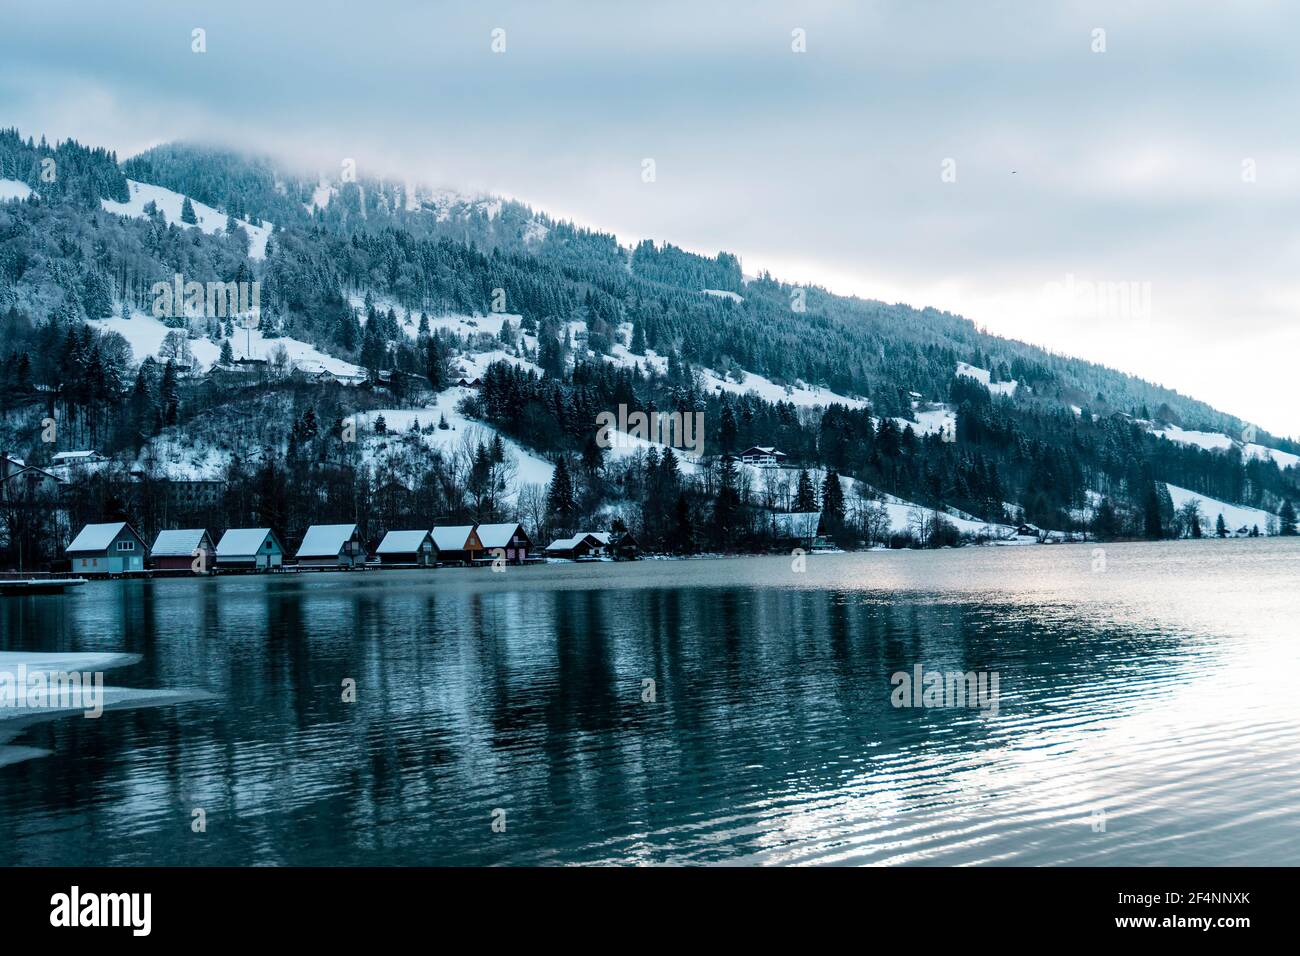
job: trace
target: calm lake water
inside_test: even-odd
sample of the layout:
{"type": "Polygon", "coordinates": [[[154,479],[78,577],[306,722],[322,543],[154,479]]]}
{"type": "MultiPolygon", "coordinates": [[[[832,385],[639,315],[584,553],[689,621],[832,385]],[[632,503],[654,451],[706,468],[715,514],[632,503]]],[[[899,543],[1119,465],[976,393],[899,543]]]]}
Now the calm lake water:
{"type": "Polygon", "coordinates": [[[119,686],[210,691],[210,699],[31,724],[10,742],[51,753],[0,767],[0,864],[544,864],[711,863],[1204,865],[1300,863],[1300,540],[1275,539],[1107,545],[1101,571],[1091,545],[813,556],[798,574],[787,557],[512,568],[95,582],[63,597],[0,597],[0,651],[137,653],[141,661],[107,674],[119,686]],[[923,669],[998,672],[998,710],[892,706],[892,673],[923,669]],[[206,812],[207,833],[191,832],[194,807],[206,812]],[[356,680],[356,703],[341,700],[346,678],[356,680]]]}

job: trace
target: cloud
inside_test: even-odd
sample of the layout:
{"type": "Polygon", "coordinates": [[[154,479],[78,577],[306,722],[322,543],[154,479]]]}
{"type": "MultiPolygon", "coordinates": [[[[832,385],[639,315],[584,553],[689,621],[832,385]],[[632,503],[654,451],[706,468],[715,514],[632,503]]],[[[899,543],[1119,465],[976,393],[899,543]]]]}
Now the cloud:
{"type": "Polygon", "coordinates": [[[995,331],[1100,360],[1205,399],[1278,432],[1300,433],[1300,406],[1287,393],[1295,309],[1293,224],[1300,191],[1300,135],[1285,120],[1297,93],[1289,39],[1296,35],[1297,13],[1282,3],[885,4],[881,3],[434,4],[413,2],[270,4],[233,0],[207,9],[153,0],[122,8],[86,0],[54,6],[10,5],[0,35],[0,112],[26,132],[94,141],[129,153],[168,138],[202,138],[279,155],[327,171],[352,156],[365,168],[462,188],[498,191],[629,240],[651,236],[705,252],[736,251],[747,267],[847,292],[956,310],[995,331]],[[1043,299],[1042,289],[1069,274],[1083,281],[1150,283],[1152,312],[1145,325],[1103,320],[1043,299]],[[193,28],[206,29],[207,53],[191,53],[193,28]],[[807,53],[791,52],[791,30],[805,30],[807,53]],[[656,160],[656,183],[639,178],[643,158],[656,160]],[[506,53],[491,52],[495,28],[505,29],[506,53]],[[941,181],[941,163],[956,160],[956,182],[941,181]],[[1106,53],[1093,53],[1095,29],[1105,29],[1106,53]]]}

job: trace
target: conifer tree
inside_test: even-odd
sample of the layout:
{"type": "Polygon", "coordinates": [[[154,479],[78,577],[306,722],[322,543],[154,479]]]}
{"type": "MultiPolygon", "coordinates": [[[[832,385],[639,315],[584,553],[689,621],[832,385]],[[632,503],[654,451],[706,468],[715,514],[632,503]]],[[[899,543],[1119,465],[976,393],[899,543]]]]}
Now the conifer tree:
{"type": "Polygon", "coordinates": [[[575,499],[574,490],[566,458],[562,456],[557,461],[554,474],[547,493],[547,518],[552,534],[559,535],[571,532],[575,508],[575,499]]]}
{"type": "Polygon", "coordinates": [[[794,511],[800,513],[810,513],[818,510],[817,497],[813,482],[807,470],[802,468],[799,473],[794,507],[794,511]]]}
{"type": "Polygon", "coordinates": [[[1297,516],[1295,508],[1291,501],[1288,499],[1284,501],[1279,513],[1280,522],[1279,531],[1281,535],[1293,536],[1297,534],[1297,516]]]}

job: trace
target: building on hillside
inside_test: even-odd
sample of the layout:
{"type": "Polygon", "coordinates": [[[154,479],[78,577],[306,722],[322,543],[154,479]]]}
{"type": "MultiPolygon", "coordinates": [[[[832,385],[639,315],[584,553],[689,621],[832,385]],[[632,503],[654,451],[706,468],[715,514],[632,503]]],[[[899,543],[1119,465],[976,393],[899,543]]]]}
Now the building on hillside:
{"type": "Polygon", "coordinates": [[[351,387],[363,385],[369,378],[364,371],[356,372],[345,372],[332,370],[322,365],[312,377],[320,384],[337,384],[342,386],[351,387]]]}
{"type": "Polygon", "coordinates": [[[179,529],[160,531],[150,552],[150,558],[153,569],[161,571],[173,571],[206,574],[212,570],[215,549],[211,538],[206,529],[179,529]]]}
{"type": "Polygon", "coordinates": [[[820,512],[806,512],[804,513],[778,513],[772,515],[772,534],[779,546],[786,548],[801,548],[808,550],[827,546],[827,540],[822,535],[822,517],[820,512]]]}
{"type": "Polygon", "coordinates": [[[220,571],[247,570],[266,571],[280,568],[283,564],[284,548],[278,536],[269,528],[242,528],[226,530],[217,545],[215,555],[216,568],[220,571]]]}
{"type": "Polygon", "coordinates": [[[469,564],[481,556],[483,548],[473,525],[436,527],[431,530],[438,553],[439,564],[469,564]]]}
{"type": "Polygon", "coordinates": [[[92,450],[60,451],[51,457],[51,467],[67,466],[72,467],[103,463],[108,460],[104,455],[92,450]]]}
{"type": "Polygon", "coordinates": [[[71,563],[71,570],[76,574],[99,576],[119,575],[144,571],[148,548],[143,538],[126,522],[87,524],[66,548],[66,554],[71,563]]]}
{"type": "Polygon", "coordinates": [[[394,530],[387,533],[374,552],[382,565],[393,566],[431,567],[437,564],[437,551],[431,531],[426,530],[394,530]]]}
{"type": "Polygon", "coordinates": [[[209,381],[219,384],[244,384],[263,380],[270,375],[270,364],[268,360],[255,358],[237,358],[231,363],[214,362],[207,372],[209,381]]]}
{"type": "Polygon", "coordinates": [[[0,560],[4,566],[27,570],[40,568],[57,560],[60,543],[68,539],[70,530],[68,504],[64,479],[48,470],[24,464],[7,456],[0,456],[0,516],[3,520],[3,538],[0,542],[0,560]]]}
{"type": "Polygon", "coordinates": [[[0,501],[8,503],[44,501],[52,502],[57,500],[65,482],[61,477],[37,466],[22,466],[5,470],[0,480],[0,501]]]}
{"type": "Polygon", "coordinates": [[[366,560],[366,551],[359,534],[356,524],[335,524],[331,525],[313,525],[308,528],[296,554],[297,562],[300,567],[330,567],[348,569],[363,567],[366,560]]]}
{"type": "Polygon", "coordinates": [[[481,545],[485,549],[484,558],[497,558],[497,551],[502,552],[500,556],[509,564],[523,564],[533,543],[519,523],[502,523],[500,524],[481,524],[475,527],[475,532],[481,545]]]}
{"type": "Polygon", "coordinates": [[[152,479],[145,468],[137,465],[131,469],[130,476],[133,481],[146,484],[150,494],[165,500],[170,509],[176,511],[190,511],[216,507],[222,503],[227,485],[225,479],[209,478],[177,478],[163,477],[152,479]]]}
{"type": "Polygon", "coordinates": [[[777,467],[783,465],[789,456],[772,446],[753,446],[740,453],[741,463],[763,467],[777,467]]]}

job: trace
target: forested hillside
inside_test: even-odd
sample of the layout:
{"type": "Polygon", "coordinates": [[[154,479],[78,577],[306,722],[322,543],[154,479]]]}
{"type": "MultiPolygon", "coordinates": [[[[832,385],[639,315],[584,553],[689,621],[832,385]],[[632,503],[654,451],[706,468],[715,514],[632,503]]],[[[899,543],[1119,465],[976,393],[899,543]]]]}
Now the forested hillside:
{"type": "Polygon", "coordinates": [[[186,145],[165,145],[128,160],[72,142],[53,145],[0,131],[0,265],[0,451],[42,466],[59,450],[94,448],[112,459],[106,467],[70,475],[79,521],[118,513],[146,526],[270,524],[291,540],[313,521],[363,520],[367,535],[448,518],[521,517],[541,536],[621,520],[667,551],[762,547],[772,511],[823,509],[832,534],[845,545],[948,540],[940,518],[906,535],[878,527],[880,509],[896,497],[964,521],[1153,536],[1191,532],[1190,515],[1176,510],[1165,485],[1280,515],[1298,494],[1297,444],[1260,432],[1242,437],[1246,423],[1184,395],[1105,368],[986,334],[960,315],[845,297],[745,273],[736,255],[703,256],[649,241],[625,249],[610,235],[558,222],[519,203],[361,177],[340,181],[285,169],[269,159],[186,145]],[[619,408],[704,414],[704,455],[612,453],[595,442],[597,412],[619,408]],[[156,283],[256,283],[260,306],[256,324],[203,307],[159,317],[156,283]],[[147,490],[168,475],[223,479],[227,487],[219,503],[161,509],[147,490]],[[359,414],[436,409],[445,427],[416,418],[404,434],[352,427],[359,414]],[[774,478],[722,457],[753,445],[778,446],[793,468],[774,478]],[[57,422],[56,441],[42,441],[44,418],[57,422]]]}

